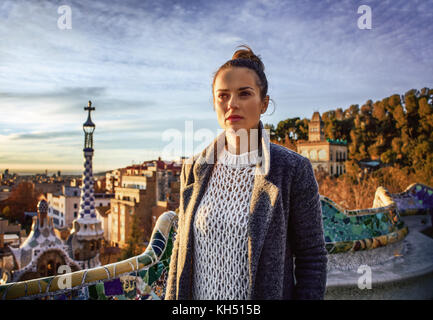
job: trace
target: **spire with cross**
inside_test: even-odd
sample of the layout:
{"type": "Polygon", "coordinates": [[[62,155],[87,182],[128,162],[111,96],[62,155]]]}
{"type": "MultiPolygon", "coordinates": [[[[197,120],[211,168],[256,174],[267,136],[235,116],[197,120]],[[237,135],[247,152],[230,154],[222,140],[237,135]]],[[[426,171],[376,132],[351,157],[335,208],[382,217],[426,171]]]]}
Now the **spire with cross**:
{"type": "Polygon", "coordinates": [[[94,111],[95,109],[96,108],[92,107],[92,103],[89,99],[88,106],[83,109],[88,112],[88,116],[87,120],[83,125],[83,129],[85,133],[85,141],[84,150],[93,150],[93,133],[95,129],[95,124],[92,122],[91,117],[91,111],[94,111]]]}
{"type": "Polygon", "coordinates": [[[92,107],[92,103],[89,99],[88,104],[88,106],[83,108],[85,109],[83,110],[88,110],[89,112],[89,118],[90,116],[90,112],[96,110],[94,109],[96,108],[92,107]]]}
{"type": "Polygon", "coordinates": [[[97,260],[93,262],[98,263],[97,253],[99,249],[101,241],[103,237],[103,231],[101,221],[97,218],[95,210],[94,179],[92,166],[94,149],[93,148],[93,133],[95,129],[95,125],[91,119],[91,111],[96,110],[92,105],[91,101],[89,101],[88,106],[83,109],[88,112],[88,116],[87,121],[83,124],[83,128],[85,135],[84,158],[84,169],[82,179],[81,194],[80,209],[78,219],[74,220],[74,226],[72,234],[80,243],[76,249],[76,252],[79,257],[78,260],[87,260],[90,256],[97,260]],[[89,246],[84,245],[87,242],[89,246]]]}

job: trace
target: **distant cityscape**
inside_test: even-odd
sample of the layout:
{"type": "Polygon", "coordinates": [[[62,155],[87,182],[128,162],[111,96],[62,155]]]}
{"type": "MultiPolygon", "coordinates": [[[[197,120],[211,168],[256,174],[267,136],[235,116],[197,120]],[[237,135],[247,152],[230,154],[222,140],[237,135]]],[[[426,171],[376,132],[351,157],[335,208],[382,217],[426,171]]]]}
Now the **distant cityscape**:
{"type": "MultiPolygon", "coordinates": [[[[95,204],[98,213],[104,212],[100,219],[107,220],[105,234],[107,240],[112,238],[108,229],[109,224],[107,218],[110,212],[133,211],[141,218],[144,227],[147,223],[152,224],[159,214],[167,210],[174,210],[178,207],[179,195],[179,176],[182,164],[181,162],[164,161],[160,159],[145,162],[139,165],[134,165],[109,171],[104,174],[95,174],[95,204]],[[135,198],[138,205],[134,207],[131,203],[120,202],[115,200],[131,199],[135,198]],[[146,195],[145,189],[156,188],[151,192],[152,197],[146,195]],[[152,216],[152,207],[154,212],[160,212],[152,216]],[[149,208],[146,213],[144,208],[149,208]],[[142,190],[141,193],[134,190],[142,190]],[[113,205],[110,203],[113,198],[113,205]]],[[[81,175],[63,175],[60,170],[50,175],[46,173],[28,174],[17,174],[5,169],[0,175],[0,201],[7,200],[14,187],[23,182],[30,182],[36,190],[46,198],[49,204],[49,214],[53,219],[54,227],[58,229],[71,228],[73,219],[77,218],[79,209],[81,192],[80,188],[82,181],[81,175]]],[[[113,241],[114,245],[123,247],[129,230],[128,220],[122,224],[121,230],[113,232],[122,240],[113,241]]]]}
{"type": "Polygon", "coordinates": [[[90,115],[95,108],[90,104],[84,109],[89,112],[87,120],[83,125],[85,140],[83,152],[85,160],[82,174],[65,174],[60,171],[29,174],[12,172],[5,168],[0,174],[0,282],[5,283],[55,275],[60,265],[68,265],[73,270],[88,268],[115,262],[122,250],[133,246],[143,250],[148,244],[157,219],[163,213],[169,210],[176,211],[179,205],[180,179],[183,158],[179,161],[164,161],[160,158],[100,173],[94,174],[92,166],[93,156],[93,132],[95,128],[90,115]],[[26,223],[28,219],[32,220],[31,228],[24,228],[20,222],[26,223]]]}

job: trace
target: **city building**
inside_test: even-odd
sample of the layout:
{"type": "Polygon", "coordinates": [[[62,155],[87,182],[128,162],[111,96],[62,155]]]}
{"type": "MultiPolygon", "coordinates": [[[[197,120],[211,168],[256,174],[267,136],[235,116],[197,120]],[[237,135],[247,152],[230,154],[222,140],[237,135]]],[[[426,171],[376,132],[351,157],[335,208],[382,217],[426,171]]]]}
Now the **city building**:
{"type": "MultiPolygon", "coordinates": [[[[26,238],[25,230],[21,230],[21,224],[17,223],[11,223],[6,219],[0,217],[0,252],[4,248],[8,246],[18,246],[21,244],[22,240],[26,238]]],[[[1,269],[1,262],[0,267],[1,269]]],[[[1,257],[1,252],[0,255],[1,257]]]]}
{"type": "Polygon", "coordinates": [[[13,173],[9,173],[9,169],[5,169],[3,173],[0,173],[0,185],[5,186],[13,186],[16,181],[18,177],[17,174],[13,173]]]}
{"type": "Polygon", "coordinates": [[[4,172],[5,173],[0,173],[0,181],[4,181],[14,178],[15,174],[11,174],[9,173],[9,169],[5,169],[4,172]]]}
{"type": "Polygon", "coordinates": [[[297,152],[310,160],[314,170],[323,170],[331,175],[337,176],[346,172],[345,164],[344,163],[347,159],[348,149],[346,141],[338,140],[333,140],[325,138],[324,131],[324,124],[319,113],[315,111],[309,124],[309,130],[308,141],[300,140],[297,143],[297,152]]]}
{"type": "Polygon", "coordinates": [[[8,199],[11,193],[12,188],[9,186],[0,186],[0,201],[2,201],[8,199]]]}
{"type": "Polygon", "coordinates": [[[61,181],[53,181],[53,179],[55,178],[49,178],[47,179],[48,181],[47,182],[38,182],[34,183],[34,188],[43,194],[54,193],[60,193],[65,182],[61,181]]]}
{"type": "MultiPolygon", "coordinates": [[[[78,218],[78,214],[80,206],[81,196],[81,192],[79,187],[67,186],[64,185],[61,192],[56,194],[50,193],[47,194],[47,199],[49,206],[49,214],[53,219],[54,227],[58,229],[68,228],[72,228],[73,220],[78,218]]],[[[110,199],[114,197],[114,194],[102,193],[95,193],[95,207],[110,206],[110,199]]]]}
{"type": "Polygon", "coordinates": [[[132,228],[133,216],[136,215],[139,222],[139,227],[143,234],[143,240],[148,241],[151,235],[152,217],[152,207],[156,205],[156,176],[155,171],[148,170],[143,176],[127,175],[122,177],[122,185],[115,188],[115,198],[111,200],[110,213],[111,225],[110,240],[112,245],[118,247],[125,247],[132,228]]]}
{"type": "Polygon", "coordinates": [[[48,211],[49,216],[52,217],[54,227],[59,229],[66,228],[72,228],[72,221],[78,217],[79,206],[80,200],[80,187],[63,186],[61,193],[47,193],[47,200],[49,208],[48,211]]]}
{"type": "Polygon", "coordinates": [[[102,222],[103,234],[103,238],[104,242],[103,245],[106,246],[110,244],[111,227],[110,210],[110,202],[105,206],[97,206],[95,207],[96,213],[97,218],[102,222]]]}
{"type": "Polygon", "coordinates": [[[111,201],[110,210],[104,213],[110,218],[107,224],[110,228],[109,241],[111,245],[123,248],[127,245],[128,238],[131,233],[134,215],[138,218],[140,231],[143,236],[143,242],[148,243],[154,226],[155,220],[159,215],[168,210],[175,210],[179,204],[179,194],[180,184],[179,179],[181,168],[180,164],[172,162],[166,162],[159,159],[152,161],[147,161],[142,164],[129,166],[125,168],[116,170],[113,176],[116,175],[115,184],[117,181],[118,186],[114,187],[115,193],[115,197],[111,201]]]}
{"type": "Polygon", "coordinates": [[[121,177],[125,174],[127,169],[125,168],[120,168],[106,173],[106,192],[110,193],[114,193],[115,192],[115,188],[121,186],[121,177]]]}

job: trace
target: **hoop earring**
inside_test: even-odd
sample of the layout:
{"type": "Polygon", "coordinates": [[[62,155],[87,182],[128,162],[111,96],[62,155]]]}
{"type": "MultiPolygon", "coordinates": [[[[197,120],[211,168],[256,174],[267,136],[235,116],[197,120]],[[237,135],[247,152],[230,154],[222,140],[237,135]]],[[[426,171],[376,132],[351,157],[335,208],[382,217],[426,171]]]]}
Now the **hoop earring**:
{"type": "Polygon", "coordinates": [[[275,108],[276,104],[273,99],[269,99],[270,103],[271,101],[274,108],[272,113],[270,114],[263,114],[262,112],[261,116],[264,115],[270,116],[273,115],[274,111],[275,113],[276,107],[275,108]]]}

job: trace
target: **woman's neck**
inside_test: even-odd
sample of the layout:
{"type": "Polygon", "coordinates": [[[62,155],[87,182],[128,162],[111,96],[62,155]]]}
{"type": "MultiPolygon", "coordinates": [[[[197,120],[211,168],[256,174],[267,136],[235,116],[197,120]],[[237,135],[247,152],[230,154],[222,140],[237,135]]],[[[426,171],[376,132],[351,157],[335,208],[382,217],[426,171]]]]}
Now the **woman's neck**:
{"type": "Polygon", "coordinates": [[[236,132],[232,130],[226,130],[225,141],[225,147],[228,152],[238,155],[258,149],[258,128],[252,128],[254,129],[243,130],[241,129],[236,132]]]}

